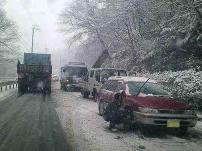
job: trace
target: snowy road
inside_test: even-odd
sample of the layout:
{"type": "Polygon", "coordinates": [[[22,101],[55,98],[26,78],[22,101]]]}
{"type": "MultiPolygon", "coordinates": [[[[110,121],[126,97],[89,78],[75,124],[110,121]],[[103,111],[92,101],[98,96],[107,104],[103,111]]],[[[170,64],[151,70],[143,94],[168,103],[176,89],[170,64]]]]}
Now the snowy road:
{"type": "Polygon", "coordinates": [[[0,102],[0,151],[65,151],[69,149],[64,132],[60,124],[57,114],[54,109],[51,96],[45,96],[38,94],[26,94],[22,96],[18,97],[16,92],[7,91],[7,92],[2,92],[5,99],[0,102]],[[11,92],[9,95],[8,92],[11,92]]]}
{"type": "Polygon", "coordinates": [[[187,136],[180,137],[174,134],[160,132],[159,130],[151,131],[152,135],[148,135],[144,136],[137,130],[126,132],[119,131],[115,132],[108,131],[108,123],[104,121],[102,117],[98,115],[97,105],[98,104],[90,100],[81,98],[80,92],[64,92],[59,89],[59,84],[54,84],[52,95],[44,97],[38,94],[26,94],[18,98],[15,90],[8,94],[4,94],[4,99],[0,103],[0,151],[65,151],[67,150],[78,151],[135,151],[145,150],[146,151],[191,151],[201,151],[202,145],[202,122],[199,122],[195,128],[189,129],[187,136]]]}
{"type": "Polygon", "coordinates": [[[162,131],[151,131],[152,135],[143,136],[139,130],[132,131],[124,133],[120,131],[116,132],[112,132],[108,130],[108,123],[104,121],[102,117],[98,115],[97,103],[90,100],[81,98],[80,93],[74,92],[65,92],[57,90],[53,93],[53,96],[56,110],[59,116],[59,118],[68,138],[72,145],[74,150],[81,151],[130,151],[137,151],[141,150],[150,151],[202,151],[202,122],[198,122],[197,127],[190,129],[187,135],[181,137],[175,134],[169,133],[165,133],[162,131]]]}

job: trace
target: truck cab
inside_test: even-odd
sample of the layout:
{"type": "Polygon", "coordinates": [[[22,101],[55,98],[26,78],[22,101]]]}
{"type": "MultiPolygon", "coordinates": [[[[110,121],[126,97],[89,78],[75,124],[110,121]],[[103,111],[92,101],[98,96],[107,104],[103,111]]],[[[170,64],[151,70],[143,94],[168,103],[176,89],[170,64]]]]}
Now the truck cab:
{"type": "Polygon", "coordinates": [[[81,87],[81,93],[84,98],[88,98],[90,94],[92,96],[94,97],[92,98],[96,98],[99,91],[101,87],[106,80],[108,80],[109,77],[114,76],[127,76],[127,74],[126,70],[122,69],[110,68],[93,68],[89,70],[89,73],[88,78],[87,78],[80,83],[81,87]]]}
{"type": "Polygon", "coordinates": [[[85,64],[86,63],[78,62],[69,62],[68,64],[62,67],[61,68],[61,75],[60,79],[61,89],[67,91],[74,90],[78,90],[80,89],[79,82],[80,82],[88,76],[88,72],[87,67],[85,64]]]}

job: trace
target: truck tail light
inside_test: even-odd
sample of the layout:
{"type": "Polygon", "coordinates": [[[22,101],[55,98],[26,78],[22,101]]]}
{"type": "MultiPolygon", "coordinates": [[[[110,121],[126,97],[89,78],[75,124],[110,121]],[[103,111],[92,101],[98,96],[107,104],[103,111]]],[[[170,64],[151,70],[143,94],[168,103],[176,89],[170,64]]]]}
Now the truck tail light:
{"type": "Polygon", "coordinates": [[[20,79],[24,78],[24,74],[22,73],[18,73],[18,79],[20,79]]]}
{"type": "Polygon", "coordinates": [[[65,80],[64,82],[66,85],[69,81],[70,80],[65,80]]]}

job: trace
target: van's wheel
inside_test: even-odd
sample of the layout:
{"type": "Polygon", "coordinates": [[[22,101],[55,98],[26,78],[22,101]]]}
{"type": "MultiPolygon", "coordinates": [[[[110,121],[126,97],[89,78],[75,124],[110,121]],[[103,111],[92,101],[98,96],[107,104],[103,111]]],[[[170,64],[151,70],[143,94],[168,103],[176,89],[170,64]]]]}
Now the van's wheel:
{"type": "Polygon", "coordinates": [[[93,101],[96,102],[98,99],[98,94],[96,89],[93,89],[93,95],[92,93],[93,97],[93,101]]]}
{"type": "Polygon", "coordinates": [[[104,103],[105,102],[101,101],[99,103],[99,115],[102,116],[103,116],[105,110],[104,107],[104,103]]]}
{"type": "Polygon", "coordinates": [[[88,98],[89,97],[89,93],[86,91],[82,89],[81,92],[83,98],[88,98]]]}

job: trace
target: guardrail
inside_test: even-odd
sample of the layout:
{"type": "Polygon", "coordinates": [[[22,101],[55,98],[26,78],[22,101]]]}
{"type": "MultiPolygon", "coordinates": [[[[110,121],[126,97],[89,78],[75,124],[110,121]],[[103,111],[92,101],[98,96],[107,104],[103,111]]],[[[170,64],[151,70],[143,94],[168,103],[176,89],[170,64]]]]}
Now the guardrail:
{"type": "Polygon", "coordinates": [[[11,80],[13,81],[4,81],[0,82],[0,92],[4,91],[3,90],[3,89],[6,90],[13,88],[17,88],[18,84],[16,80],[11,80]]]}

